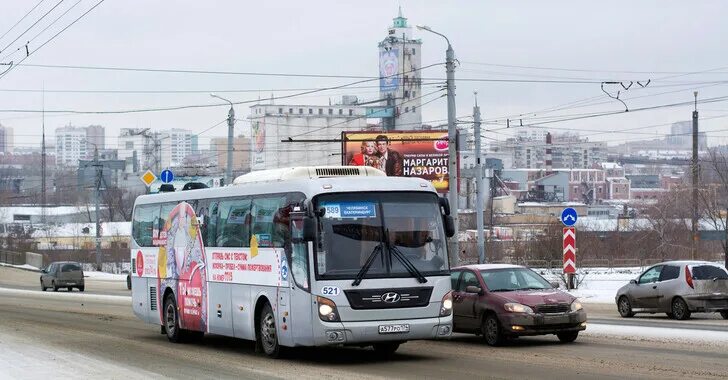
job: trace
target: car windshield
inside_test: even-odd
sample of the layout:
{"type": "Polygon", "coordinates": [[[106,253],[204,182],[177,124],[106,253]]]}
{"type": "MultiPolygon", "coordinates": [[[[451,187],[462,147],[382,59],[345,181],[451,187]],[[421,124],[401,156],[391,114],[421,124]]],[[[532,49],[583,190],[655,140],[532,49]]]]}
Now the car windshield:
{"type": "Polygon", "coordinates": [[[728,279],[728,275],[725,270],[719,267],[711,265],[701,265],[697,266],[692,266],[692,275],[693,279],[698,280],[726,279],[728,279]]]}
{"type": "Polygon", "coordinates": [[[316,208],[325,210],[323,216],[319,218],[318,237],[316,253],[316,273],[318,278],[341,279],[422,276],[447,274],[448,266],[446,243],[437,195],[429,193],[355,193],[322,195],[315,200],[316,208]]]}
{"type": "Polygon", "coordinates": [[[538,274],[531,270],[526,268],[504,268],[500,269],[484,270],[480,272],[489,291],[493,292],[506,291],[529,290],[552,289],[551,284],[538,274]]]}

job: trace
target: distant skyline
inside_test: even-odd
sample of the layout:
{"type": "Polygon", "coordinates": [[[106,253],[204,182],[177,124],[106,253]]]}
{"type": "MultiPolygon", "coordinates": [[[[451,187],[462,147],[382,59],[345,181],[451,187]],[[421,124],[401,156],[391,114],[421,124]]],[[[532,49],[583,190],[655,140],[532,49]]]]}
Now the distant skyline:
{"type": "MultiPolygon", "coordinates": [[[[36,65],[60,65],[377,77],[377,43],[383,39],[400,5],[410,25],[426,24],[450,38],[460,64],[457,70],[457,113],[462,121],[470,121],[475,90],[486,125],[486,139],[504,139],[514,134],[522,121],[558,132],[572,130],[587,138],[612,144],[640,138],[664,137],[673,122],[691,120],[693,91],[699,91],[699,99],[719,98],[713,103],[699,104],[702,131],[707,132],[709,144],[728,143],[728,102],[719,97],[728,96],[728,55],[723,48],[728,37],[728,1],[616,1],[605,3],[570,1],[469,2],[407,1],[335,2],[313,1],[240,2],[228,1],[121,1],[108,0],[22,63],[36,65]],[[625,107],[602,92],[600,81],[620,81],[628,90],[617,84],[606,84],[605,90],[625,101],[631,112],[593,118],[597,114],[623,111],[625,107]],[[638,109],[684,102],[682,106],[642,111],[638,109]],[[504,128],[509,115],[511,128],[504,128]]],[[[213,91],[236,102],[299,92],[280,90],[328,87],[354,82],[356,78],[327,78],[83,70],[18,66],[0,79],[0,124],[13,128],[15,146],[39,146],[42,119],[39,113],[14,113],[6,110],[52,110],[109,111],[113,110],[221,104],[217,107],[173,111],[118,114],[45,114],[46,135],[52,137],[55,129],[70,124],[77,126],[101,125],[106,128],[106,147],[115,147],[120,128],[187,129],[200,134],[201,148],[206,148],[211,137],[227,135],[224,121],[229,107],[208,95],[213,91]]],[[[75,3],[63,4],[13,44],[9,43],[56,3],[44,3],[0,41],[0,63],[21,60],[26,51],[22,45],[75,3]]],[[[349,93],[365,100],[378,99],[377,80],[342,89],[275,101],[279,104],[327,104],[349,93]]],[[[414,37],[422,39],[422,66],[444,62],[445,41],[434,35],[414,30],[414,37]]],[[[29,45],[30,52],[95,4],[97,0],[83,0],[29,45]]],[[[38,2],[15,1],[5,5],[0,16],[0,36],[38,2]]],[[[444,97],[423,107],[423,121],[438,125],[447,117],[444,97]]],[[[250,135],[247,105],[236,105],[236,134],[250,135]]],[[[424,70],[424,78],[445,78],[443,65],[424,70]]]]}

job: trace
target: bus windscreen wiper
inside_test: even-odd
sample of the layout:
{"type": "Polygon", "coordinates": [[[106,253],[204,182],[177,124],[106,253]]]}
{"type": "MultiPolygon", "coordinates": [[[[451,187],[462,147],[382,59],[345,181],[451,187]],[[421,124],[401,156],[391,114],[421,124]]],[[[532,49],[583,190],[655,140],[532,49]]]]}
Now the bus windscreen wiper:
{"type": "Polygon", "coordinates": [[[389,243],[389,235],[388,230],[385,234],[385,241],[387,241],[387,247],[391,254],[393,256],[397,258],[413,277],[417,278],[420,283],[424,283],[428,281],[424,276],[400,250],[394,245],[389,243]]]}
{"type": "Polygon", "coordinates": [[[352,286],[358,286],[362,281],[364,276],[368,271],[372,265],[378,254],[382,253],[382,247],[383,243],[380,242],[373,250],[367,259],[365,263],[357,274],[353,282],[352,281],[352,286]]]}

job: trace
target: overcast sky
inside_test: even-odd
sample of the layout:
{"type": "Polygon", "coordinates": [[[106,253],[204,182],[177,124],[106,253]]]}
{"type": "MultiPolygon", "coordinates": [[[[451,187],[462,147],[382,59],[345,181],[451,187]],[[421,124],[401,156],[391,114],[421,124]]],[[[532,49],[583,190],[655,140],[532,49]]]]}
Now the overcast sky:
{"type": "MultiPolygon", "coordinates": [[[[620,95],[630,109],[691,101],[696,88],[701,99],[728,96],[727,1],[423,1],[214,1],[108,0],[23,62],[29,64],[103,66],[253,72],[378,76],[377,43],[383,39],[400,4],[410,25],[425,24],[449,37],[460,63],[456,73],[457,83],[457,115],[463,117],[472,114],[473,91],[477,90],[484,119],[494,123],[488,137],[502,140],[516,129],[504,130],[499,126],[508,115],[529,124],[580,115],[624,110],[624,105],[600,92],[600,81],[652,81],[644,90],[636,84],[620,95]],[[529,83],[480,81],[495,79],[582,82],[590,83],[529,83]],[[555,107],[589,98],[599,104],[583,107],[581,103],[555,107]],[[508,66],[526,66],[552,69],[529,69],[508,66]]],[[[45,89],[46,110],[103,111],[220,103],[207,94],[213,90],[236,102],[287,94],[276,89],[315,88],[348,83],[356,79],[226,75],[206,75],[72,70],[18,66],[0,78],[0,123],[15,128],[15,146],[38,146],[41,127],[40,114],[4,112],[11,109],[40,110],[43,102],[42,93],[9,91],[45,89]],[[53,92],[58,90],[199,91],[194,93],[85,93],[53,92]],[[253,90],[249,92],[220,92],[224,90],[253,90]]],[[[46,114],[46,128],[51,139],[55,128],[70,124],[81,126],[98,123],[106,127],[106,146],[116,147],[119,127],[183,128],[200,132],[224,120],[228,106],[177,111],[103,115],[46,114]]],[[[546,124],[542,127],[579,130],[583,136],[609,142],[662,135],[672,122],[691,119],[691,105],[546,124]],[[630,128],[631,134],[615,132],[630,128]]],[[[90,0],[66,0],[27,33],[0,53],[0,62],[22,60],[25,48],[8,56],[69,8],[74,8],[28,45],[31,52],[98,1],[90,0]]],[[[708,132],[710,144],[728,142],[728,101],[700,104],[701,129],[708,132]]],[[[357,88],[277,101],[281,104],[327,104],[345,93],[358,95],[360,99],[377,99],[377,88],[357,88]]],[[[443,61],[446,44],[440,37],[415,30],[415,37],[423,39],[422,66],[443,61]]],[[[15,24],[38,0],[6,1],[0,14],[0,34],[15,24]]],[[[60,1],[46,0],[0,41],[2,49],[60,1]]],[[[445,98],[428,104],[423,110],[423,121],[446,118],[445,98]]],[[[443,65],[426,70],[423,77],[444,78],[443,65]]],[[[201,138],[227,135],[223,124],[202,134],[201,138]]],[[[240,120],[248,115],[248,105],[238,105],[235,109],[240,120]]],[[[249,134],[250,123],[238,122],[237,133],[249,134]]],[[[610,84],[607,88],[615,94],[618,86],[610,84]]]]}

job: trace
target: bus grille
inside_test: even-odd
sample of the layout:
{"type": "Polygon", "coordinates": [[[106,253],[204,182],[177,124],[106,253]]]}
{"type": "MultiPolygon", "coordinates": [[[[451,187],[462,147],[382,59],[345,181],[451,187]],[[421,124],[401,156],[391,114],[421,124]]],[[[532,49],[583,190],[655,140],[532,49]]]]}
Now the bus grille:
{"type": "Polygon", "coordinates": [[[432,287],[417,287],[415,288],[394,288],[374,289],[352,290],[345,290],[344,292],[352,309],[381,309],[398,308],[419,307],[428,306],[433,289],[432,287]]]}
{"type": "Polygon", "coordinates": [[[150,310],[154,311],[157,310],[157,291],[156,287],[151,287],[149,288],[150,294],[149,293],[150,297],[149,296],[150,302],[150,310]]]}
{"type": "Polygon", "coordinates": [[[316,175],[319,177],[325,177],[346,176],[356,176],[360,175],[359,168],[316,168],[316,175]]]}

